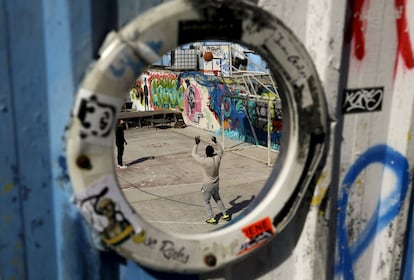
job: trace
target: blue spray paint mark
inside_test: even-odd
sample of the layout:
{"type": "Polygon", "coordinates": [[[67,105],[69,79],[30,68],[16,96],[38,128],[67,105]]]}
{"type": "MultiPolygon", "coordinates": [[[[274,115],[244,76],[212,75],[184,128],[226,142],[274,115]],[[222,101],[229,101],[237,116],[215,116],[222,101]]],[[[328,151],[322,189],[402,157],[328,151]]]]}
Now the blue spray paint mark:
{"type": "Polygon", "coordinates": [[[162,42],[160,41],[150,41],[148,42],[147,43],[147,44],[151,49],[157,53],[159,53],[163,46],[162,42]]]}
{"type": "Polygon", "coordinates": [[[122,53],[122,57],[117,61],[116,65],[112,63],[109,67],[109,68],[111,72],[114,77],[119,78],[123,76],[128,68],[131,69],[134,74],[134,76],[138,77],[145,69],[146,65],[143,61],[139,60],[137,62],[137,58],[132,56],[128,53],[128,52],[124,51],[122,53]]]}
{"type": "MultiPolygon", "coordinates": [[[[145,69],[147,65],[142,61],[140,60],[136,61],[137,57],[132,57],[128,52],[124,51],[123,51],[122,55],[123,57],[119,60],[118,64],[119,64],[117,68],[115,65],[110,65],[110,69],[113,75],[118,78],[123,76],[127,68],[130,68],[133,72],[136,77],[140,76],[145,69]]],[[[147,44],[151,49],[157,53],[159,53],[159,52],[162,47],[162,42],[160,41],[149,41],[147,44]]]]}
{"type": "Polygon", "coordinates": [[[64,183],[68,183],[70,182],[70,178],[68,174],[68,171],[66,157],[62,155],[58,157],[58,163],[61,170],[61,173],[59,174],[57,179],[61,182],[64,183]]]}
{"type": "Polygon", "coordinates": [[[409,167],[406,158],[397,151],[385,145],[380,145],[369,148],[363,155],[362,154],[348,171],[343,180],[338,202],[338,228],[337,228],[339,260],[335,268],[335,274],[343,274],[343,279],[354,279],[353,265],[374,239],[377,233],[378,233],[391,223],[394,218],[398,215],[400,211],[407,193],[409,177],[409,167]],[[382,163],[385,167],[390,169],[396,175],[397,181],[394,191],[387,197],[379,202],[374,213],[364,229],[361,233],[358,240],[349,246],[348,241],[346,218],[348,199],[348,192],[360,173],[372,163],[382,163]]]}

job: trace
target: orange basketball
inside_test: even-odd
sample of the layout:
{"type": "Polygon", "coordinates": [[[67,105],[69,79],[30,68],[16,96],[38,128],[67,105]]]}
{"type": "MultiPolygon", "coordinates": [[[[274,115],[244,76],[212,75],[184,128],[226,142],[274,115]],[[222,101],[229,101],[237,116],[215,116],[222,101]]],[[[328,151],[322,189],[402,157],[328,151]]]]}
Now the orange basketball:
{"type": "Polygon", "coordinates": [[[204,55],[204,60],[207,61],[211,61],[213,59],[213,55],[212,52],[205,52],[204,55]]]}

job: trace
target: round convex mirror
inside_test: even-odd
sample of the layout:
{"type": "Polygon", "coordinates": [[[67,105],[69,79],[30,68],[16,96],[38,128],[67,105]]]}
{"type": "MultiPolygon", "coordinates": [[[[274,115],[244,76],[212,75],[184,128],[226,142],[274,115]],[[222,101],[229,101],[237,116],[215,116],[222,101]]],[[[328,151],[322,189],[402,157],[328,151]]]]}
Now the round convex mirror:
{"type": "Polygon", "coordinates": [[[123,194],[132,207],[148,222],[165,231],[194,234],[216,230],[235,219],[246,209],[261,190],[271,171],[279,153],[282,133],[282,107],[277,87],[263,58],[248,48],[236,43],[220,41],[191,42],[170,51],[138,77],[124,97],[125,101],[118,116],[114,149],[117,176],[123,194]],[[207,145],[216,149],[210,160],[216,163],[211,169],[206,152],[207,145]],[[200,136],[201,141],[197,151],[200,158],[192,156],[196,136],[200,136]],[[215,180],[217,186],[210,188],[209,184],[215,180]],[[213,136],[217,139],[218,145],[211,141],[213,136]],[[204,177],[205,167],[209,177],[204,177]],[[219,147],[224,148],[222,156],[219,147]]]}
{"type": "MultiPolygon", "coordinates": [[[[87,74],[78,91],[67,136],[67,153],[68,167],[75,194],[75,205],[106,245],[123,256],[149,267],[160,270],[183,272],[200,272],[216,269],[240,258],[249,256],[255,249],[268,243],[282,231],[294,215],[305,193],[309,189],[326,154],[329,136],[329,124],[324,93],[312,60],[301,43],[284,24],[249,1],[197,1],[173,0],[159,6],[139,16],[118,32],[110,33],[102,48],[101,57],[87,74]],[[253,191],[245,196],[247,206],[223,227],[213,231],[192,232],[170,228],[165,228],[152,222],[159,218],[151,210],[158,203],[147,204],[153,216],[146,217],[141,203],[132,201],[132,195],[126,194],[125,181],[119,174],[133,171],[133,166],[121,169],[117,167],[114,146],[117,123],[127,109],[125,95],[141,77],[147,76],[147,87],[151,67],[170,51],[193,42],[202,42],[209,40],[221,40],[242,45],[260,55],[266,62],[281,102],[283,126],[280,150],[274,163],[266,176],[262,189],[253,191]]],[[[204,129],[195,124],[202,125],[207,116],[215,117],[212,108],[200,105],[188,106],[192,102],[184,98],[184,108],[180,115],[184,121],[174,121],[177,126],[181,122],[188,126],[180,130],[193,129],[181,147],[169,147],[157,154],[152,154],[150,149],[125,156],[120,165],[137,161],[136,167],[155,162],[163,155],[165,164],[169,158],[168,149],[174,157],[179,149],[184,163],[191,159],[189,153],[194,143],[195,130],[201,137],[200,146],[210,143],[209,135],[200,134],[204,129]]],[[[225,162],[225,157],[240,147],[234,145],[224,125],[220,135],[215,135],[218,142],[225,144],[222,169],[237,167],[225,162]]],[[[226,96],[213,106],[219,111],[220,123],[229,124],[226,114],[234,101],[226,96]]],[[[149,126],[159,134],[153,137],[153,152],[172,138],[160,139],[161,126],[168,123],[153,121],[149,126]]],[[[166,191],[177,191],[177,186],[169,180],[152,187],[151,191],[160,186],[170,186],[156,195],[172,198],[166,191]]],[[[196,78],[176,79],[188,94],[190,87],[201,82],[196,78]]],[[[181,177],[186,168],[180,169],[179,163],[165,165],[177,172],[176,176],[181,177]]],[[[226,202],[238,202],[236,193],[226,193],[222,192],[226,202]]],[[[194,176],[194,188],[202,182],[198,171],[188,176],[194,176]]],[[[172,216],[175,209],[168,200],[169,205],[162,210],[172,216]]],[[[232,177],[226,180],[237,185],[238,178],[232,177]]],[[[218,133],[214,125],[205,131],[218,133]]],[[[144,175],[151,177],[154,173],[148,168],[144,175]]],[[[144,97],[144,105],[152,106],[149,93],[147,105],[144,97]]],[[[243,163],[241,159],[237,163],[238,171],[243,163]]],[[[134,130],[132,124],[125,133],[134,130]]],[[[157,176],[167,167],[161,167],[157,176]]],[[[268,168],[262,164],[260,171],[268,168]]],[[[191,198],[191,203],[201,206],[191,198]]],[[[185,218],[187,213],[177,213],[185,218]]],[[[190,168],[198,167],[195,162],[190,168]]],[[[252,157],[259,158],[255,152],[252,157]]]]}

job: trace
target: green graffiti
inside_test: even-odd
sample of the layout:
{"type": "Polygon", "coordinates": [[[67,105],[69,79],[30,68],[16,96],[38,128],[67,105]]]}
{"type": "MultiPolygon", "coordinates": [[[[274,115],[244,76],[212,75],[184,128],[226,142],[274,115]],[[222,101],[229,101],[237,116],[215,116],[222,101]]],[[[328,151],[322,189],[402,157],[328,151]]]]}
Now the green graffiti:
{"type": "Polygon", "coordinates": [[[183,85],[180,85],[177,90],[177,74],[154,74],[156,73],[150,75],[151,85],[151,91],[152,105],[157,108],[173,109],[177,109],[182,111],[184,107],[184,93],[185,89],[183,85]]]}

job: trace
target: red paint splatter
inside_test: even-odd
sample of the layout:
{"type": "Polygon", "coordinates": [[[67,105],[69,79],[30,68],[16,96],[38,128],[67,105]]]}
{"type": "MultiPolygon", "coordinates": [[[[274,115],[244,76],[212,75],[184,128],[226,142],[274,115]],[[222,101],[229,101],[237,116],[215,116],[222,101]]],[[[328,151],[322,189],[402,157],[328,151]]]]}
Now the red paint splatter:
{"type": "Polygon", "coordinates": [[[353,11],[352,30],[352,34],[354,50],[354,55],[358,60],[362,60],[365,56],[365,35],[367,23],[367,19],[364,19],[363,8],[366,0],[354,0],[352,10],[353,11]]]}
{"type": "Polygon", "coordinates": [[[396,25],[397,23],[397,30],[398,42],[397,53],[394,70],[394,78],[395,76],[400,54],[402,58],[406,67],[410,69],[414,68],[414,57],[410,37],[408,30],[406,10],[406,0],[395,0],[395,7],[397,14],[396,25]]]}

